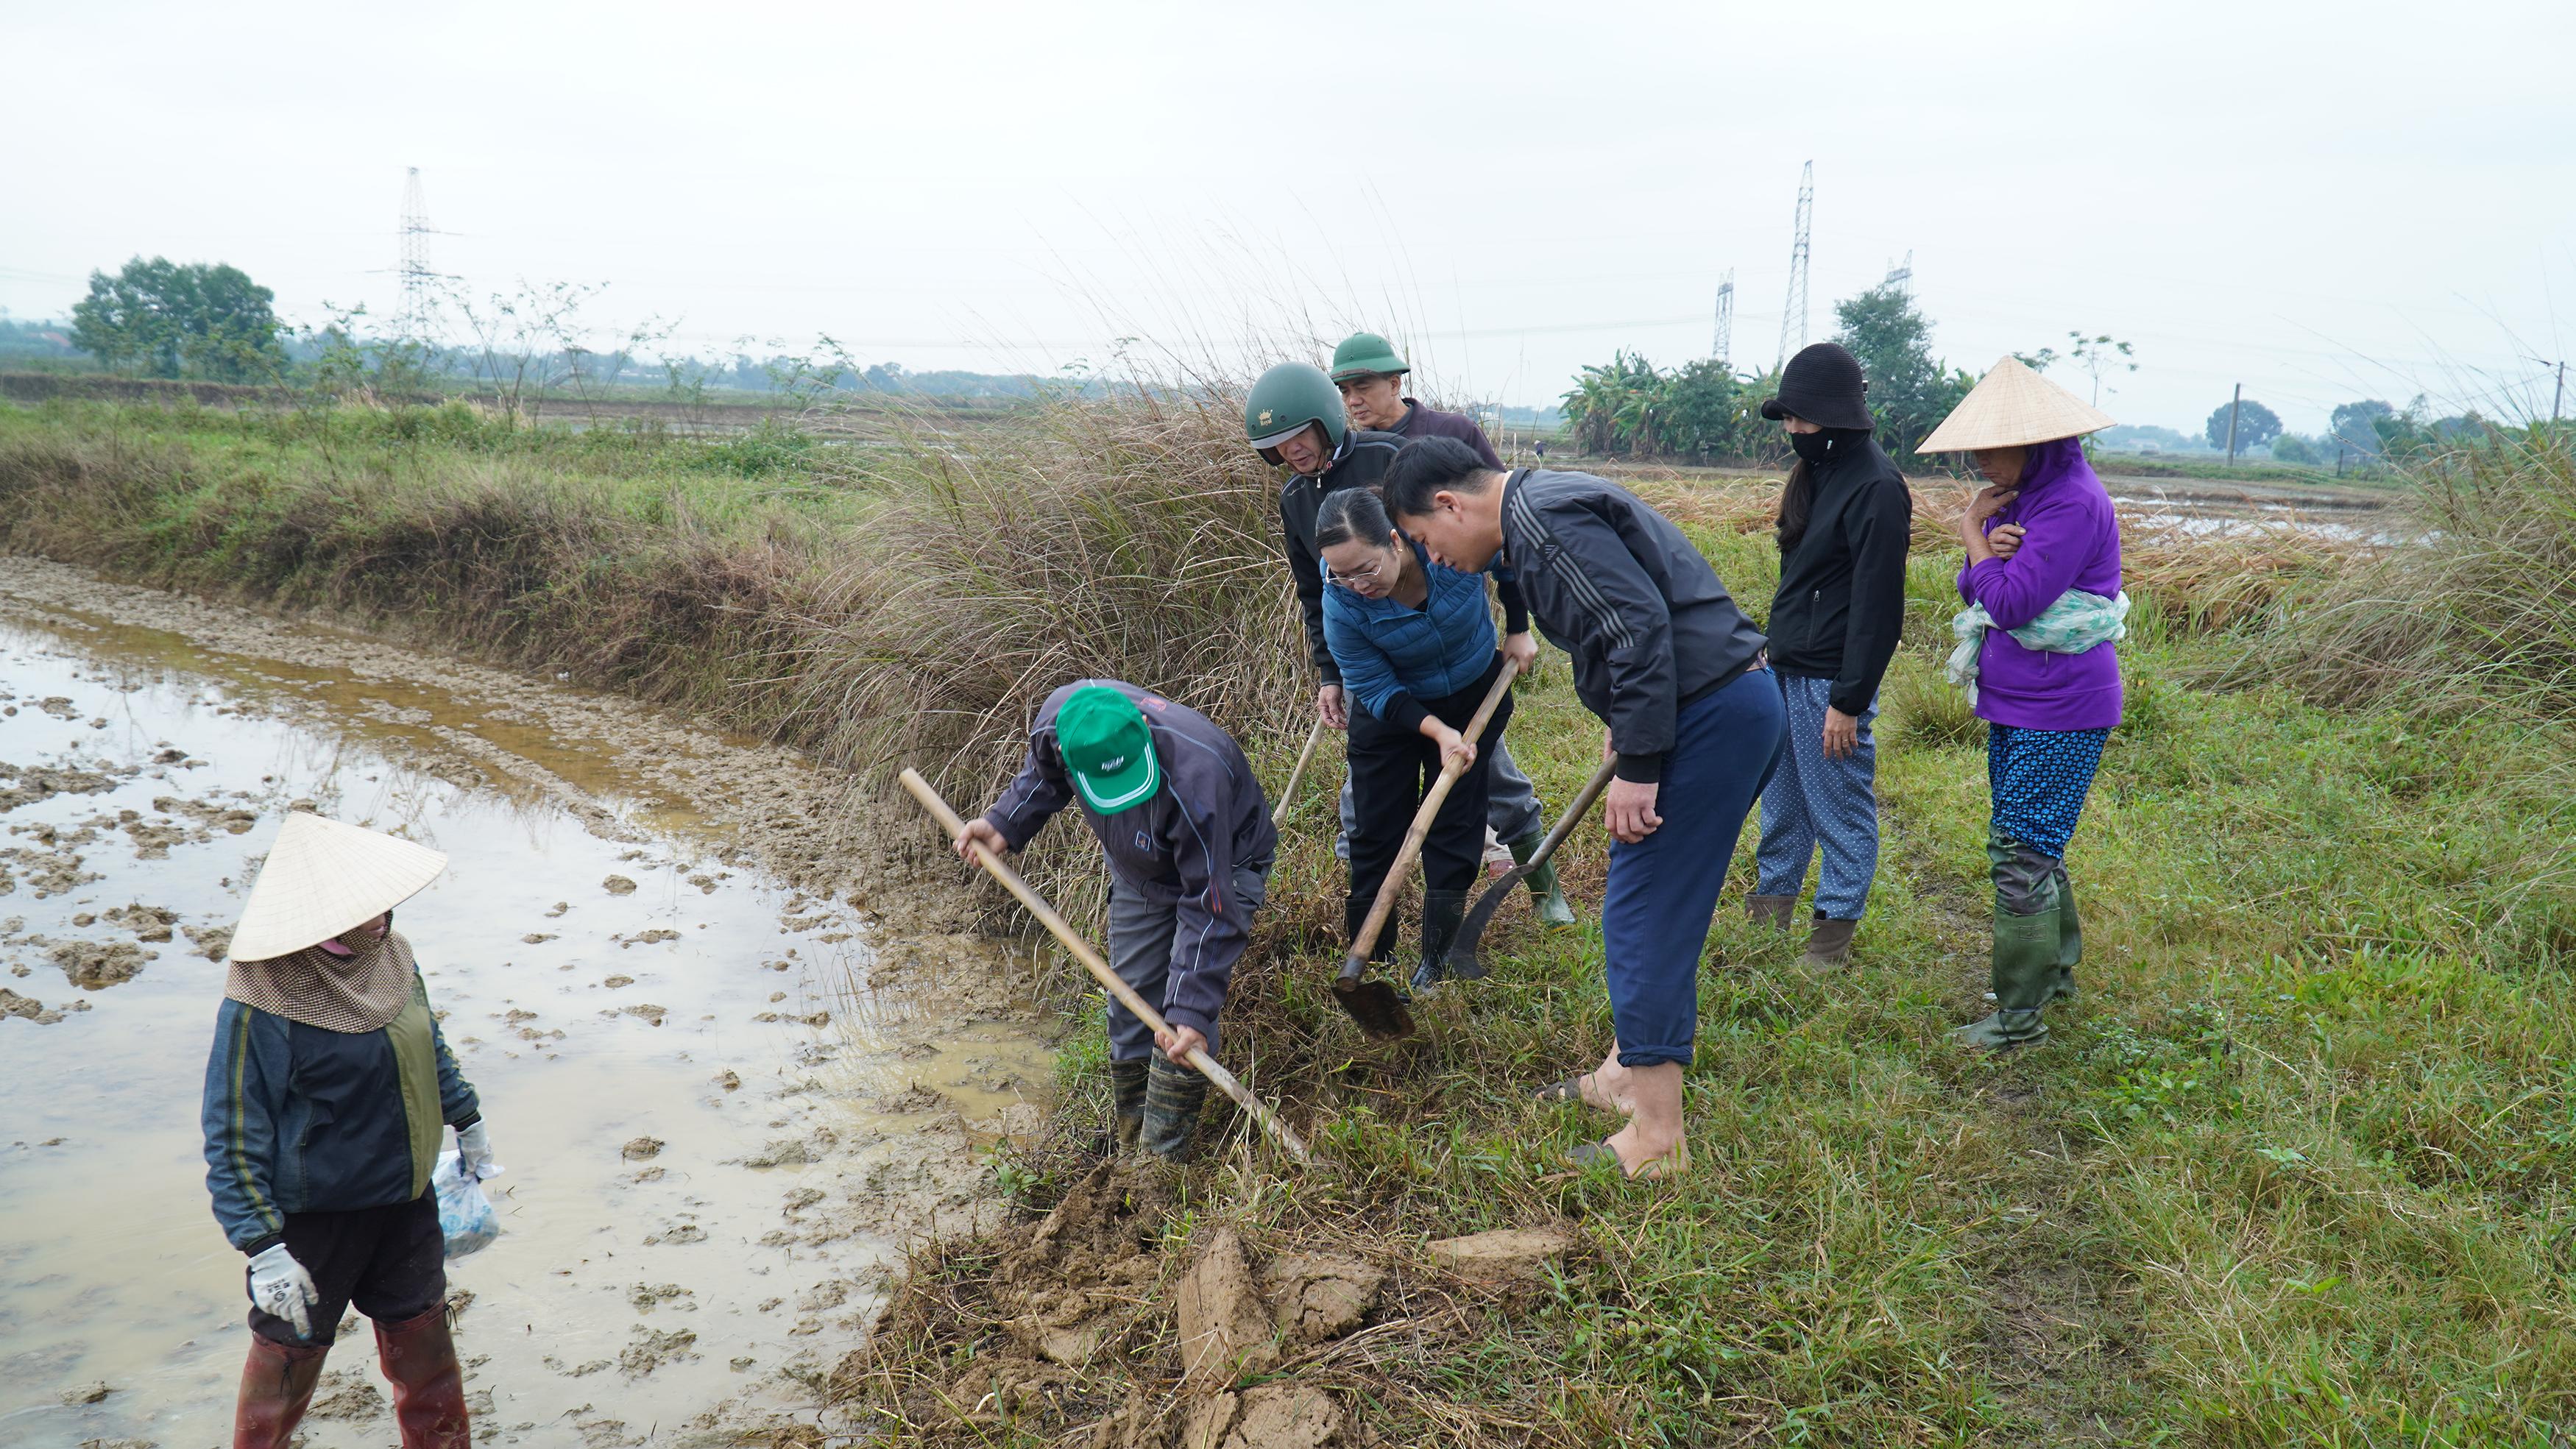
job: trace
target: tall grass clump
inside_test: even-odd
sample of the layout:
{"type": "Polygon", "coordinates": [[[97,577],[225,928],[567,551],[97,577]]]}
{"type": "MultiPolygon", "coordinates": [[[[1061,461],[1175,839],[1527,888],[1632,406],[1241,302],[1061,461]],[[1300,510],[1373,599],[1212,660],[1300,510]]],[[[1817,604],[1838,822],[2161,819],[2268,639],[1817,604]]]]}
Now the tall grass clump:
{"type": "Polygon", "coordinates": [[[2289,682],[2316,699],[2339,705],[2395,703],[2427,714],[2495,704],[2559,719],[2576,713],[2576,440],[2535,427],[2525,436],[2496,435],[2414,464],[2413,536],[2285,601],[2233,675],[2289,682]]]}

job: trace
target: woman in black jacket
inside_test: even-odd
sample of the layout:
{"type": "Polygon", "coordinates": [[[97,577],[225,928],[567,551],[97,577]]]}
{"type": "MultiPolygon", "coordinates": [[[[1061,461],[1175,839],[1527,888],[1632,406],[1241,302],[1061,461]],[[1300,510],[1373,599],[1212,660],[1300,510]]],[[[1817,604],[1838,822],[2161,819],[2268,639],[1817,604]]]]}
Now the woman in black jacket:
{"type": "Polygon", "coordinates": [[[1911,495],[1901,474],[1874,439],[1861,365],[1842,347],[1822,342],[1802,350],[1785,368],[1778,396],[1761,405],[1765,417],[1785,423],[1797,460],[1784,489],[1777,526],[1783,568],[1768,624],[1770,658],[1789,717],[1784,753],[1762,796],[1757,893],[1748,901],[1751,917],[1788,929],[1811,860],[1823,853],[1805,961],[1830,967],[1846,960],[1874,878],[1878,849],[1872,733],[1876,692],[1900,636],[1911,521],[1911,495]]]}

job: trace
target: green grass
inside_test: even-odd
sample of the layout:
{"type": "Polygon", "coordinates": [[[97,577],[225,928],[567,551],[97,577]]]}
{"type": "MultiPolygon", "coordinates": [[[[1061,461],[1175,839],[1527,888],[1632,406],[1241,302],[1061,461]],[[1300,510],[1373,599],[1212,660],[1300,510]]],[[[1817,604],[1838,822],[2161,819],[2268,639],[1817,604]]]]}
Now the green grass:
{"type": "MultiPolygon", "coordinates": [[[[1231,1224],[1259,1251],[1360,1251],[1396,1271],[1378,1334],[1290,1371],[1341,1396],[1389,1442],[1967,1445],[2041,1443],[2548,1445],[2576,1432],[2576,996],[2569,740],[2550,712],[2425,712],[2407,690],[2329,707],[2312,683],[2210,685],[2276,612],[2293,617],[2332,557],[2137,559],[2138,632],[2122,647],[2131,700],[2069,857],[2088,932],[2081,1001],[2054,1011],[2049,1043],[1996,1061],[1959,1052],[1944,1034],[1984,1010],[1985,784],[1981,734],[1936,675],[1956,558],[1927,517],[1909,581],[1909,631],[1881,724],[1886,861],[1852,968],[1820,977],[1740,917],[1750,829],[1702,971],[1699,1055],[1688,1079],[1696,1171],[1662,1186],[1571,1173],[1561,1154],[1616,1124],[1526,1093],[1598,1059],[1611,1037],[1596,929],[1602,836],[1579,833],[1566,865],[1587,929],[1548,939],[1507,909],[1490,980],[1420,1004],[1428,1044],[1406,1053],[1364,1043],[1324,998],[1340,917],[1327,822],[1335,769],[1315,772],[1238,987],[1227,1049],[1313,1136],[1325,1163],[1296,1172],[1258,1146],[1195,1171],[1162,1274],[1134,1289],[1138,1347],[1075,1374],[1054,1408],[1013,1425],[890,1424],[893,1442],[1084,1443],[1089,1419],[1172,1389],[1171,1282],[1194,1241],[1231,1224]],[[1431,1237],[1565,1218],[1588,1244],[1549,1281],[1517,1296],[1449,1292],[1420,1253],[1431,1237]]],[[[781,433],[759,454],[642,433],[529,434],[453,413],[297,418],[58,407],[0,415],[0,520],[9,541],[184,587],[435,622],[452,643],[521,662],[585,660],[583,678],[689,704],[852,763],[854,738],[801,724],[818,707],[796,678],[865,679],[891,638],[860,622],[780,638],[780,618],[845,599],[854,559],[934,580],[902,607],[948,609],[913,641],[933,664],[991,645],[1019,610],[1055,602],[1068,640],[1102,613],[1161,596],[1176,628],[1119,642],[1126,668],[1196,681],[1279,779],[1302,729],[1289,676],[1190,662],[1186,635],[1287,641],[1252,539],[1264,480],[1232,465],[1222,416],[1064,433],[865,462],[781,433]],[[1178,588],[1160,518],[1184,519],[1241,573],[1178,588]],[[1070,538],[1013,590],[979,539],[1070,538]],[[637,604],[629,596],[732,571],[743,588],[637,604]]],[[[1552,650],[1515,716],[1513,752],[1560,804],[1598,760],[1599,735],[1552,650]]],[[[1767,600],[1774,567],[1757,497],[1711,485],[1654,485],[1742,599],[1767,600]]],[[[1106,1114],[1094,1006],[1073,1005],[1062,1135],[1083,1142],[1106,1114]]],[[[926,1257],[909,1291],[971,1304],[994,1259],[972,1248],[926,1257]]],[[[939,1382],[1002,1341],[987,1328],[925,1345],[885,1371],[939,1382]]],[[[963,709],[1013,707],[1079,661],[1060,638],[1011,666],[1027,679],[963,709]]],[[[1061,1149],[1009,1164],[1014,1200],[1042,1207],[1081,1159],[1061,1149]]],[[[994,784],[989,738],[965,733],[954,797],[994,784]]]]}

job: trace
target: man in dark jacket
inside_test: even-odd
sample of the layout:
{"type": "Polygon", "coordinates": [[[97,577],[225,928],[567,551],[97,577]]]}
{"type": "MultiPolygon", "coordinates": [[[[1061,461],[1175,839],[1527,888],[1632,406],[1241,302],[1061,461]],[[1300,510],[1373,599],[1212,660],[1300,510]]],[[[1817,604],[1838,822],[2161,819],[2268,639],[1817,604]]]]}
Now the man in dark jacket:
{"type": "Polygon", "coordinates": [[[1764,416],[1784,422],[1798,458],[1784,489],[1777,525],[1783,566],[1768,625],[1771,661],[1782,689],[1789,731],[1782,763],[1763,794],[1758,890],[1747,905],[1753,918],[1787,929],[1809,866],[1821,847],[1823,861],[1805,959],[1810,966],[1833,966],[1846,960],[1873,881],[1878,851],[1872,733],[1877,690],[1898,642],[1903,616],[1912,501],[1904,478],[1873,438],[1862,370],[1850,352],[1822,342],[1802,350],[1784,370],[1779,395],[1761,405],[1764,416]]]}
{"type": "Polygon", "coordinates": [[[1362,331],[1344,340],[1334,351],[1329,375],[1339,389],[1353,426],[1395,434],[1409,440],[1430,436],[1450,437],[1470,446],[1488,468],[1499,470],[1504,466],[1482,428],[1467,415],[1431,409],[1403,393],[1403,380],[1410,367],[1383,336],[1362,331]]]}
{"type": "MultiPolygon", "coordinates": [[[[1311,365],[1289,363],[1272,367],[1257,381],[1246,401],[1246,436],[1266,461],[1289,468],[1291,475],[1281,492],[1280,506],[1287,557],[1303,615],[1312,660],[1319,674],[1318,710],[1325,723],[1336,730],[1348,728],[1348,698],[1323,635],[1323,568],[1313,535],[1323,497],[1349,487],[1378,488],[1404,437],[1349,425],[1331,379],[1311,365]]],[[[1527,778],[1498,745],[1486,824],[1519,861],[1527,861],[1545,835],[1545,809],[1527,778]]],[[[1524,876],[1540,920],[1552,929],[1571,928],[1577,920],[1551,865],[1524,876]]],[[[1340,796],[1341,832],[1335,855],[1348,860],[1348,840],[1358,815],[1347,778],[1340,796]]],[[[1526,670],[1535,660],[1535,641],[1516,633],[1506,639],[1503,652],[1526,670]]],[[[1451,419],[1474,434],[1486,458],[1493,452],[1471,420],[1452,414],[1426,413],[1428,417],[1451,419]]],[[[1347,342],[1336,353],[1337,366],[1354,345],[1347,342]]]]}
{"type": "Polygon", "coordinates": [[[1024,768],[982,818],[969,822],[956,847],[963,857],[975,841],[998,853],[1021,849],[1062,808],[1078,799],[1110,870],[1109,953],[1114,970],[1165,1016],[1170,1030],[1158,1036],[1113,997],[1106,1006],[1118,1139],[1176,1161],[1189,1157],[1207,1082],[1181,1061],[1194,1049],[1218,1050],[1218,1023],[1233,969],[1249,940],[1250,919],[1263,903],[1277,844],[1268,804],[1237,742],[1202,714],[1121,680],[1085,679],[1062,685],[1045,700],[1032,723],[1024,768]]]}
{"type": "Polygon", "coordinates": [[[1745,816],[1771,771],[1784,727],[1779,693],[1761,659],[1765,638],[1740,611],[1705,559],[1672,523],[1613,482],[1581,473],[1493,470],[1455,440],[1433,438],[1407,445],[1385,485],[1387,507],[1399,527],[1449,567],[1472,570],[1508,560],[1538,628],[1571,654],[1578,696],[1607,726],[1603,755],[1618,766],[1603,801],[1613,845],[1602,916],[1608,986],[1617,1041],[1598,1068],[1541,1093],[1629,1114],[1627,1127],[1583,1153],[1587,1160],[1615,1160],[1629,1176],[1659,1176],[1688,1167],[1681,1078],[1695,1041],[1697,973],[1713,912],[1745,816]]]}

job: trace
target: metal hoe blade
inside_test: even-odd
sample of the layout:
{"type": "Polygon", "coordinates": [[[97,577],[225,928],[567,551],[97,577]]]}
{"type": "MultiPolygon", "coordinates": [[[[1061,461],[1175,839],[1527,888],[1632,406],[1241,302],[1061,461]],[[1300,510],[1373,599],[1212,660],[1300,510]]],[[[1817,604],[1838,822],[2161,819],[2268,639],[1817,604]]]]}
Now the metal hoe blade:
{"type": "Polygon", "coordinates": [[[1605,790],[1615,771],[1615,760],[1605,760],[1529,860],[1518,865],[1489,886],[1464,919],[1444,962],[1453,976],[1474,980],[1487,974],[1478,956],[1481,939],[1504,899],[1532,872],[1546,863],[1605,790]]]}
{"type": "Polygon", "coordinates": [[[1411,1036],[1416,1029],[1403,997],[1386,980],[1367,978],[1352,972],[1347,966],[1333,981],[1334,997],[1364,1034],[1378,1039],[1411,1036]]]}

